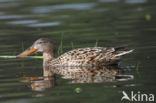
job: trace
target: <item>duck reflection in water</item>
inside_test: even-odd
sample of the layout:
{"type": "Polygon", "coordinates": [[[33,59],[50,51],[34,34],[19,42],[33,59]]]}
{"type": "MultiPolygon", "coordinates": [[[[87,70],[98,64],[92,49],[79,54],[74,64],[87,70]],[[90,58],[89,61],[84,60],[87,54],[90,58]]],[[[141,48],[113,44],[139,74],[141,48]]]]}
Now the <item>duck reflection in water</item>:
{"type": "MultiPolygon", "coordinates": [[[[131,75],[123,75],[123,73],[118,67],[114,66],[103,66],[101,67],[91,67],[93,68],[85,67],[59,67],[59,69],[63,69],[65,71],[55,71],[55,73],[60,74],[61,74],[63,79],[69,79],[68,83],[98,83],[107,82],[124,81],[133,79],[133,76],[131,75]]],[[[24,75],[20,75],[17,77],[21,77],[26,79],[21,81],[24,82],[29,82],[32,84],[28,87],[30,87],[35,91],[43,91],[49,88],[51,88],[55,86],[57,86],[57,79],[55,75],[56,74],[54,74],[50,76],[36,77],[29,77],[24,75]]],[[[54,67],[49,70],[45,71],[48,73],[54,71],[52,70],[57,70],[56,67],[54,67]]]]}
{"type": "Polygon", "coordinates": [[[29,87],[34,91],[43,91],[49,88],[50,88],[54,87],[56,82],[55,81],[55,77],[54,76],[48,77],[30,77],[23,74],[19,74],[18,76],[17,74],[17,77],[22,78],[24,79],[19,82],[27,82],[32,84],[28,85],[28,87],[29,87]]]}

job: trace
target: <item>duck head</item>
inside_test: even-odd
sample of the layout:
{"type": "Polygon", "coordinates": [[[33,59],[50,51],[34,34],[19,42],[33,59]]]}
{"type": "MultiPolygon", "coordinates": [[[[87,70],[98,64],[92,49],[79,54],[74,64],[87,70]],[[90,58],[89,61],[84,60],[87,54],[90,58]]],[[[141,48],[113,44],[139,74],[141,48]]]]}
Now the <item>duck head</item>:
{"type": "Polygon", "coordinates": [[[45,38],[41,38],[37,40],[36,40],[31,47],[30,47],[20,54],[15,57],[19,58],[23,58],[27,57],[27,56],[38,52],[42,52],[44,54],[42,55],[47,54],[52,56],[53,52],[53,46],[50,41],[49,39],[45,38]]]}

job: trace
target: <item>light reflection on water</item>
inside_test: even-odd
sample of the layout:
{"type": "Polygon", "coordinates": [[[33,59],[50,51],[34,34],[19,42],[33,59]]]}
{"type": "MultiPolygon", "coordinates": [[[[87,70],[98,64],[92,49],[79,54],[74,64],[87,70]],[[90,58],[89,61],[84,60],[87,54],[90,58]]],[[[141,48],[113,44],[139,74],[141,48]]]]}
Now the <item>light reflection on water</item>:
{"type": "Polygon", "coordinates": [[[146,0],[125,0],[126,3],[130,3],[134,4],[141,3],[146,3],[148,1],[146,0]]]}
{"type": "Polygon", "coordinates": [[[12,21],[8,23],[10,24],[33,24],[39,22],[36,20],[20,20],[18,21],[12,21]]]}
{"type": "Polygon", "coordinates": [[[121,0],[98,0],[101,2],[111,3],[112,2],[119,2],[121,0]]]}
{"type": "MultiPolygon", "coordinates": [[[[132,4],[142,3],[146,3],[148,1],[146,0],[124,0],[124,2],[132,4]]],[[[120,2],[120,0],[98,0],[101,2],[109,3],[116,2],[120,2]]]]}
{"type": "Polygon", "coordinates": [[[96,4],[94,3],[83,3],[77,4],[79,3],[75,4],[70,4],[56,5],[41,7],[35,7],[32,11],[35,13],[45,13],[54,12],[60,10],[66,9],[79,10],[85,10],[90,9],[96,6],[96,4]]]}
{"type": "Polygon", "coordinates": [[[7,23],[9,24],[18,25],[24,25],[30,27],[42,27],[53,26],[57,26],[61,24],[60,22],[49,22],[45,23],[47,22],[40,23],[39,21],[35,20],[21,20],[17,21],[13,21],[7,23]]]}
{"type": "Polygon", "coordinates": [[[6,2],[13,2],[18,0],[0,0],[1,3],[6,2]]]}
{"type": "Polygon", "coordinates": [[[30,27],[42,27],[53,26],[57,26],[61,24],[60,22],[49,22],[45,23],[35,23],[27,25],[30,27]]]}
{"type": "Polygon", "coordinates": [[[34,16],[24,15],[2,15],[1,14],[0,19],[4,20],[3,19],[5,20],[6,19],[22,19],[32,17],[34,16]]]}

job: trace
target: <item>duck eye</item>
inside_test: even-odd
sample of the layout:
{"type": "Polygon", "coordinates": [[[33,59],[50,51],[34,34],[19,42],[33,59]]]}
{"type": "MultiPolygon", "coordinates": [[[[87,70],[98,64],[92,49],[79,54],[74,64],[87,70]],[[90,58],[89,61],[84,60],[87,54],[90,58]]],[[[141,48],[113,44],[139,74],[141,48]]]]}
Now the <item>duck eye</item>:
{"type": "Polygon", "coordinates": [[[38,42],[38,44],[44,43],[42,42],[38,42]]]}
{"type": "Polygon", "coordinates": [[[38,42],[38,44],[47,43],[43,41],[42,42],[38,42]]]}

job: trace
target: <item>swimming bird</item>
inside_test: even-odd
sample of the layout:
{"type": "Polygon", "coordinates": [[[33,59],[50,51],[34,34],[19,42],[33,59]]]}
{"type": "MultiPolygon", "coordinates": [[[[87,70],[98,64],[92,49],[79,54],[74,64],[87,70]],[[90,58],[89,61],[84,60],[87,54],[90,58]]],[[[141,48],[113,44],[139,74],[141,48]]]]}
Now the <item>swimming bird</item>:
{"type": "Polygon", "coordinates": [[[120,57],[124,55],[132,52],[134,50],[121,50],[125,47],[112,47],[108,48],[104,47],[92,47],[80,48],[69,51],[56,58],[54,58],[53,45],[50,41],[49,39],[45,38],[40,38],[34,42],[32,46],[27,49],[22,53],[18,55],[17,54],[17,58],[24,58],[34,53],[41,52],[43,53],[43,65],[44,69],[52,67],[65,66],[97,66],[110,65],[114,65],[119,63],[120,57]]]}

